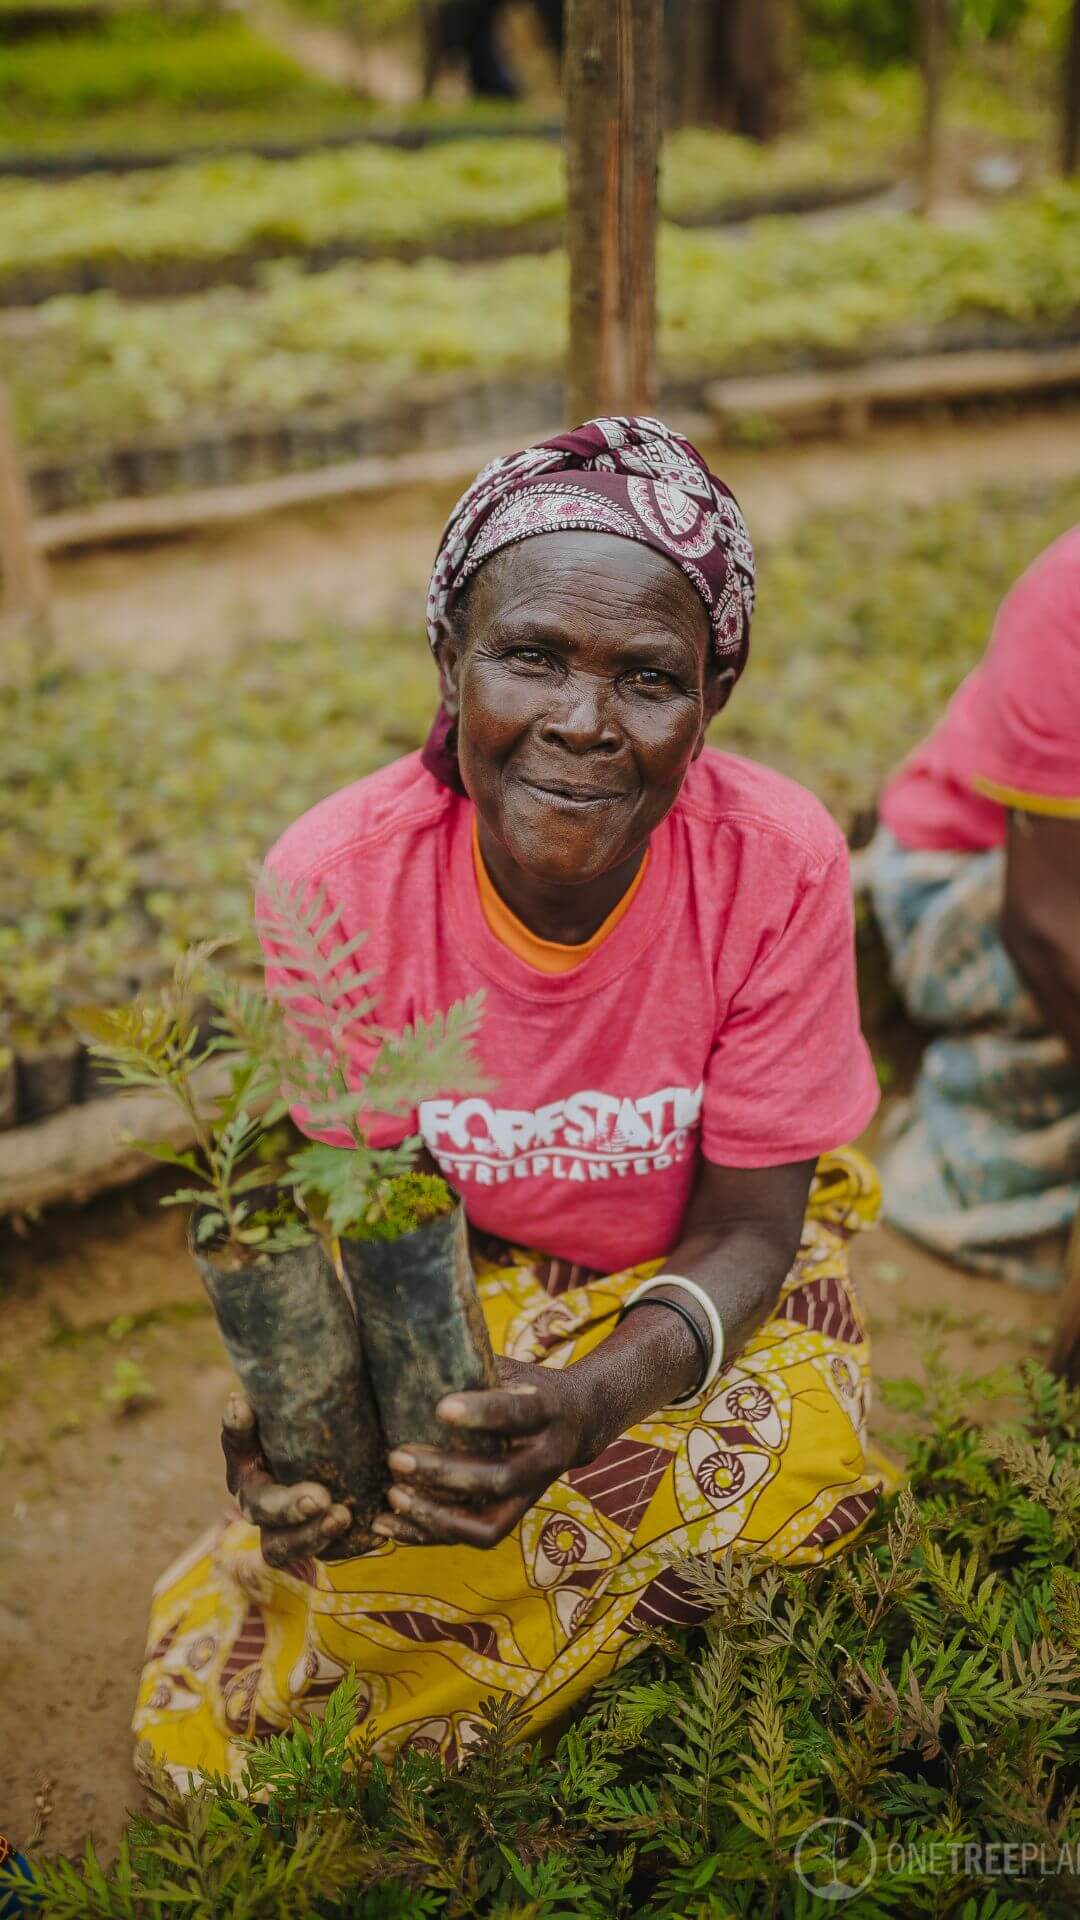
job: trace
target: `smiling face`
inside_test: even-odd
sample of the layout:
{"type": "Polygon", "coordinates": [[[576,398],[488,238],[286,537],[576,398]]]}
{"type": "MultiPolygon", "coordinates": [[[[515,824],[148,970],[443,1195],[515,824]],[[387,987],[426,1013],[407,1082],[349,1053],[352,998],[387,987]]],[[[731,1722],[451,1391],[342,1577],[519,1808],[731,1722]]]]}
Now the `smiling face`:
{"type": "Polygon", "coordinates": [[[704,741],[705,729],[729,694],[734,674],[717,670],[706,607],[679,568],[646,546],[603,533],[563,532],[537,536],[496,554],[481,567],[438,649],[445,702],[458,721],[458,755],[464,783],[488,832],[522,873],[548,886],[586,886],[630,861],[670,810],[704,741]]]}

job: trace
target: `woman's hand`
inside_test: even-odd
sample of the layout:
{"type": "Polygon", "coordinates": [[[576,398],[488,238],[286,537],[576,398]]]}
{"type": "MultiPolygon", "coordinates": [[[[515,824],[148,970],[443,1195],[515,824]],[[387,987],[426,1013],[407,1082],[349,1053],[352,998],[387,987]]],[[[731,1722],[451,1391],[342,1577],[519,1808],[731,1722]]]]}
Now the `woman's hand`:
{"type": "Polygon", "coordinates": [[[283,1567],[301,1559],[321,1556],[349,1526],[352,1518],[346,1505],[334,1505],[330,1490],[314,1482],[285,1486],[273,1482],[260,1446],[254,1412],[242,1394],[232,1394],[223,1415],[222,1439],[228,1489],[237,1501],[245,1520],[260,1528],[262,1556],[269,1566],[283,1567]]]}
{"type": "Polygon", "coordinates": [[[506,1537],[543,1492],[569,1468],[591,1457],[581,1394],[570,1370],[564,1371],[502,1359],[498,1362],[505,1385],[499,1389],[446,1395],[437,1408],[438,1417],[455,1433],[482,1432],[504,1436],[507,1451],[498,1457],[422,1445],[402,1446],[389,1455],[393,1483],[388,1497],[392,1512],[376,1517],[374,1531],[407,1546],[458,1543],[489,1549],[506,1537]]]}

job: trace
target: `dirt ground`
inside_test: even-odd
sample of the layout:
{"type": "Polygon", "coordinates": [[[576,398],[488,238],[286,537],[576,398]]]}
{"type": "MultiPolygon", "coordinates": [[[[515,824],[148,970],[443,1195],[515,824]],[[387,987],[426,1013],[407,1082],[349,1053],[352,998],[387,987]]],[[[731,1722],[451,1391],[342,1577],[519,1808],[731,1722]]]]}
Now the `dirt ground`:
{"type": "MultiPolygon", "coordinates": [[[[165,670],[295,630],[304,618],[323,614],[355,624],[419,627],[439,532],[468,475],[458,484],[364,498],[268,517],[213,534],[138,548],[112,548],[52,560],[57,640],[70,656],[89,661],[138,658],[145,667],[165,670]]],[[[1067,479],[1077,472],[1078,409],[1060,404],[1009,415],[998,410],[963,422],[931,415],[877,427],[864,442],[809,441],[764,452],[724,447],[710,448],[718,471],[733,485],[759,542],[779,538],[806,510],[881,497],[912,505],[984,482],[1067,479]]]]}
{"type": "MultiPolygon", "coordinates": [[[[0,1372],[0,1693],[6,1737],[0,1750],[0,1830],[25,1844],[32,1836],[48,1851],[80,1850],[89,1832],[107,1853],[114,1849],[126,1810],[138,1804],[128,1728],[153,1580],[226,1504],[216,1428],[230,1376],[175,1214],[158,1210],[153,1180],[78,1212],[58,1210],[23,1238],[0,1226],[0,1300],[5,1334],[0,1372]]],[[[854,1250],[858,1277],[871,1320],[879,1377],[918,1372],[920,1354],[937,1327],[955,1364],[980,1370],[1046,1347],[1053,1305],[1024,1293],[955,1273],[883,1229],[868,1235],[854,1250]]]]}

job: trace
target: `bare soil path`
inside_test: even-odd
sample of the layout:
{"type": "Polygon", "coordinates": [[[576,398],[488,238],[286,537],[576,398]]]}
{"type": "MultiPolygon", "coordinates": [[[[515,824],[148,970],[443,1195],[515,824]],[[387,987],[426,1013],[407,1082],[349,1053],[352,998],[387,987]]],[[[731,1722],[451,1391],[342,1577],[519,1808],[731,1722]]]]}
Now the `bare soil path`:
{"type": "MultiPolygon", "coordinates": [[[[174,1556],[209,1524],[225,1503],[216,1427],[230,1377],[175,1215],[156,1209],[154,1181],[78,1212],[56,1212],[23,1240],[0,1228],[0,1296],[6,1333],[0,1383],[0,1697],[7,1736],[0,1747],[0,1831],[23,1840],[31,1833],[43,1780],[51,1810],[42,1844],[50,1852],[80,1850],[89,1831],[106,1854],[115,1848],[126,1810],[138,1804],[129,1727],[152,1582],[174,1556]],[[124,1390],[145,1392],[149,1404],[122,1412],[109,1402],[124,1390]]],[[[1042,1299],[956,1273],[882,1229],[855,1247],[858,1275],[875,1337],[875,1370],[884,1377],[919,1371],[919,1355],[936,1326],[954,1363],[982,1370],[1045,1346],[1053,1307],[1042,1299]]]]}
{"type": "MultiPolygon", "coordinates": [[[[249,648],[265,637],[294,631],[308,618],[346,619],[350,624],[419,629],[428,577],[442,524],[469,475],[459,483],[363,498],[267,517],[212,534],[133,549],[109,549],[54,559],[51,566],[59,644],[83,661],[138,660],[144,668],[165,670],[234,648],[249,648]]],[[[812,441],[761,452],[725,447],[711,449],[718,469],[733,485],[758,540],[778,539],[808,509],[884,497],[903,505],[920,503],[983,483],[1065,478],[1076,474],[1080,407],[1061,403],[1012,415],[997,412],[963,422],[930,416],[880,427],[859,443],[812,441]]]]}

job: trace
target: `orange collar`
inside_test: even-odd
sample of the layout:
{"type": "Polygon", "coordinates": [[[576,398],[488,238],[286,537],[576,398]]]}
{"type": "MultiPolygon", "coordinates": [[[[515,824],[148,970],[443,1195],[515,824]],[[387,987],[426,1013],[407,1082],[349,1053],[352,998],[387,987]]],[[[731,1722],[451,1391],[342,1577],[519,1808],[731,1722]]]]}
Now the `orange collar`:
{"type": "Polygon", "coordinates": [[[473,861],[481,907],[487,925],[496,938],[519,958],[540,972],[554,975],[568,972],[592,956],[610,935],[628,911],[643,881],[649,860],[648,849],[629,888],[592,937],[584,943],[568,945],[545,940],[537,936],[515,916],[497,892],[485,866],[479,844],[478,819],[474,813],[472,833],[473,861]]]}

